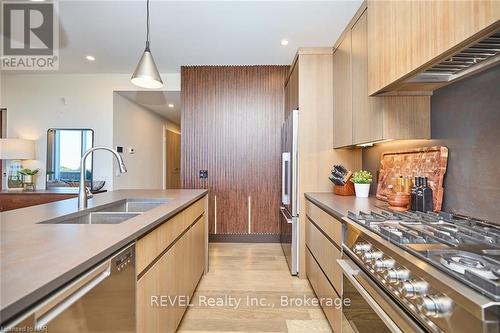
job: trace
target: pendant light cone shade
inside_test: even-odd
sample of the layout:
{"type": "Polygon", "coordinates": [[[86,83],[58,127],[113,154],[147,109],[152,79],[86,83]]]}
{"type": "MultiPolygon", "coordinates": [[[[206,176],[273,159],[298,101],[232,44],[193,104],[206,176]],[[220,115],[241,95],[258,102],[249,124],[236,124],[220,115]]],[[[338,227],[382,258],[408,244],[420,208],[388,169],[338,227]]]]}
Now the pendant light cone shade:
{"type": "Polygon", "coordinates": [[[153,89],[158,89],[162,87],[163,83],[153,57],[149,49],[150,48],[146,48],[132,76],[131,81],[134,85],[144,88],[153,89]]]}
{"type": "Polygon", "coordinates": [[[143,88],[154,89],[158,89],[162,87],[163,83],[153,57],[150,50],[150,1],[148,0],[146,2],[146,24],[147,22],[146,31],[146,47],[144,52],[131,78],[131,82],[135,85],[143,88]]]}

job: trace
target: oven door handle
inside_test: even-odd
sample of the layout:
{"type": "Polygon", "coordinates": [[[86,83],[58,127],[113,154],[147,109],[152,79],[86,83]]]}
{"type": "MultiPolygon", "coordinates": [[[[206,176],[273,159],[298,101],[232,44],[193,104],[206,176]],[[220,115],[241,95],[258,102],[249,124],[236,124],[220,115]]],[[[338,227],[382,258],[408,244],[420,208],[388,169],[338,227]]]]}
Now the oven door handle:
{"type": "Polygon", "coordinates": [[[384,310],[375,300],[356,279],[355,276],[360,275],[360,270],[356,267],[355,267],[346,260],[339,259],[337,262],[341,268],[343,272],[345,277],[348,278],[351,283],[357,291],[365,300],[374,311],[387,326],[390,331],[394,333],[404,333],[393,320],[387,314],[384,310]]]}

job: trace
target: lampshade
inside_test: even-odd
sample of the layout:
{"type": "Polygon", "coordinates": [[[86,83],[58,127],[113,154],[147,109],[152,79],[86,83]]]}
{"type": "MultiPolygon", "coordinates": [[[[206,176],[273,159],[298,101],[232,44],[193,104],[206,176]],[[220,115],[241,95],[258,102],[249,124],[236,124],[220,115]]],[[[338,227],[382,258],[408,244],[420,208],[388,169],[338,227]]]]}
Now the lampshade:
{"type": "Polygon", "coordinates": [[[131,81],[134,84],[140,87],[151,89],[160,89],[163,85],[159,72],[155,63],[152,55],[148,47],[147,47],[144,52],[132,76],[131,81]]]}
{"type": "Polygon", "coordinates": [[[146,45],[145,50],[131,78],[131,81],[133,84],[143,88],[154,89],[158,89],[162,87],[163,83],[153,57],[150,50],[150,0],[146,0],[146,45]]]}
{"type": "Polygon", "coordinates": [[[7,139],[0,139],[0,159],[11,160],[18,160],[35,159],[35,141],[23,139],[14,139],[11,138],[7,139]]]}

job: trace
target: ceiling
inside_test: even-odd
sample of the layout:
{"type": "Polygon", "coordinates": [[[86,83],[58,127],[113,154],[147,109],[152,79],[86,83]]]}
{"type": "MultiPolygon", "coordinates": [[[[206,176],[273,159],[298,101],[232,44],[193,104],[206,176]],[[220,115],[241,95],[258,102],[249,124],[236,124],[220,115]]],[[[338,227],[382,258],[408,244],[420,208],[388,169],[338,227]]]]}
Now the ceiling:
{"type": "MultiPolygon", "coordinates": [[[[327,1],[171,1],[151,0],[151,48],[161,73],[179,73],[181,65],[202,65],[225,64],[232,65],[255,64],[290,64],[298,47],[332,46],[360,5],[361,0],[327,1]],[[285,47],[280,45],[281,39],[287,39],[290,43],[285,47]]],[[[82,1],[66,0],[59,2],[60,34],[60,71],[68,73],[131,73],[137,63],[145,45],[145,1],[82,1]],[[93,63],[84,59],[87,54],[97,58],[93,63]]]]}
{"type": "Polygon", "coordinates": [[[117,93],[131,101],[149,110],[158,114],[179,126],[181,122],[181,100],[180,91],[117,91],[117,93]],[[175,107],[169,107],[169,104],[173,104],[175,107]]]}

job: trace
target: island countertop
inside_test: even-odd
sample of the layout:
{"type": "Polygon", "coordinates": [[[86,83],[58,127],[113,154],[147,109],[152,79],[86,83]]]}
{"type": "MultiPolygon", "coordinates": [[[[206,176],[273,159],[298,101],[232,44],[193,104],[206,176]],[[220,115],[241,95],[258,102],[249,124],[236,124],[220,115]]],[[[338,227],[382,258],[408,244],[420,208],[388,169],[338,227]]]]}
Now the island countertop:
{"type": "Polygon", "coordinates": [[[77,212],[77,198],[0,213],[0,322],[7,320],[43,298],[72,279],[94,266],[118,250],[132,242],[207,194],[207,190],[119,190],[100,194],[89,201],[89,209],[124,199],[157,198],[168,198],[167,202],[140,215],[119,224],[95,224],[91,225],[73,224],[38,224],[40,222],[77,212]]]}

